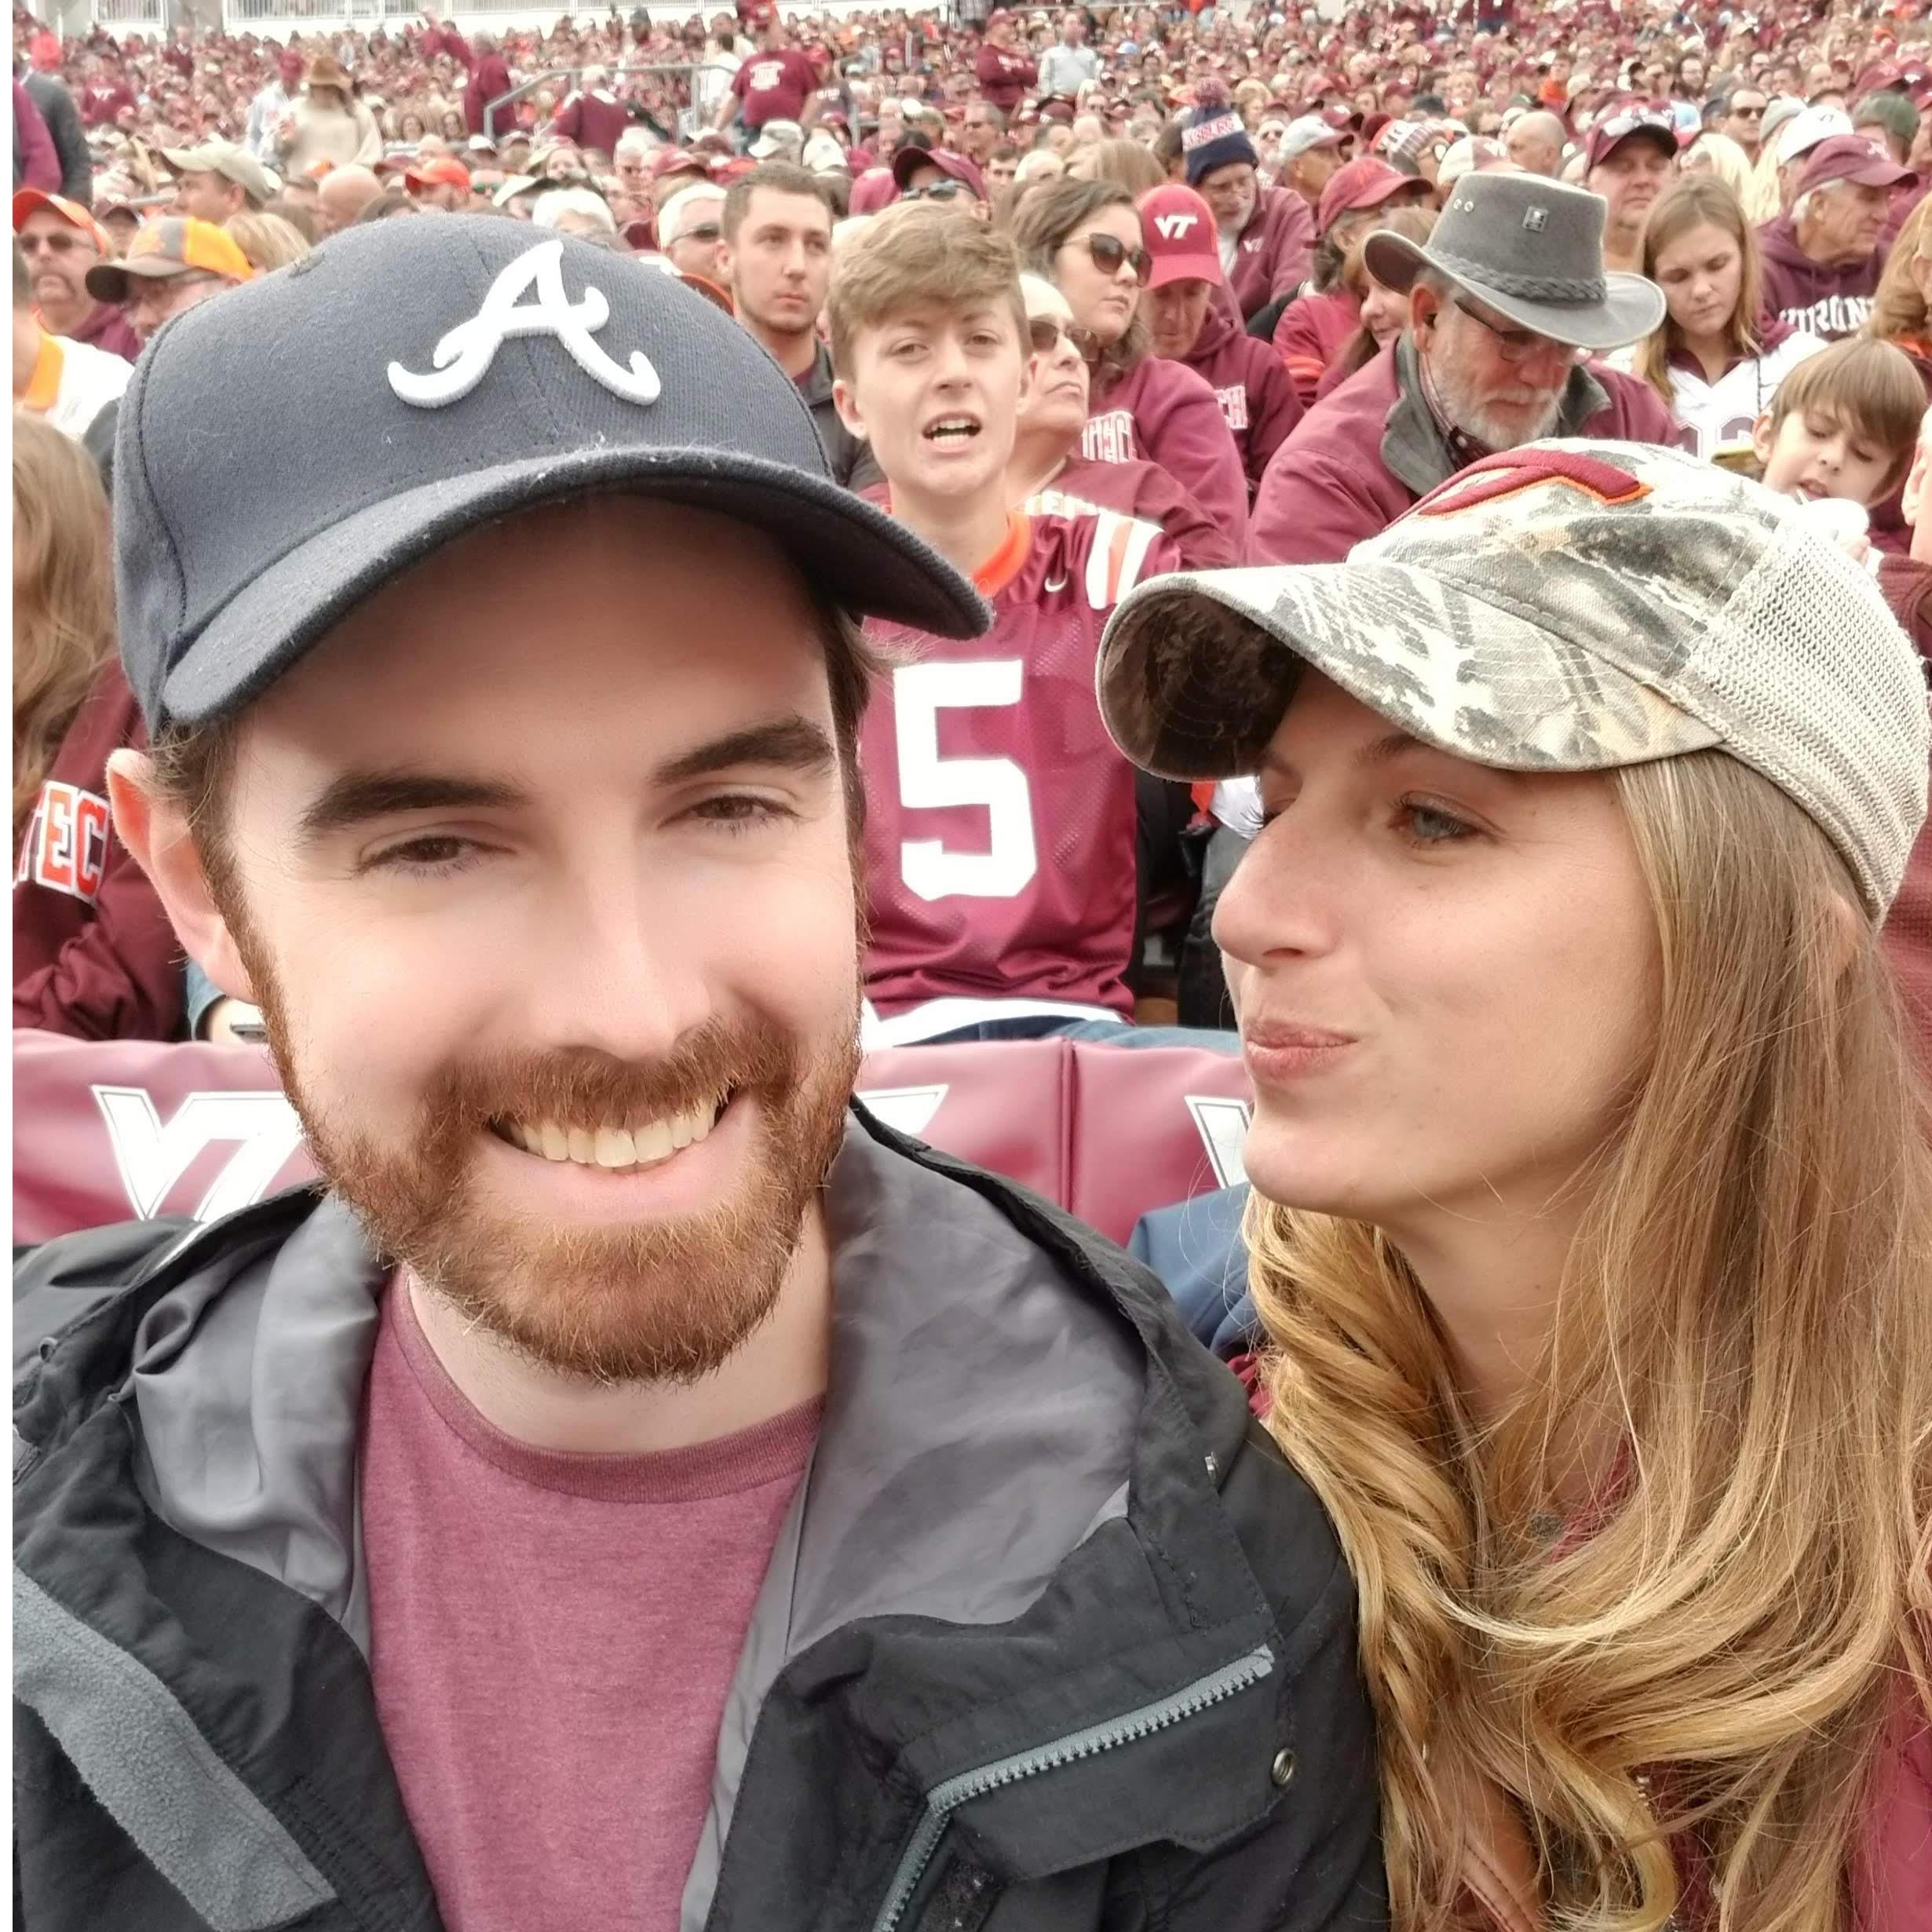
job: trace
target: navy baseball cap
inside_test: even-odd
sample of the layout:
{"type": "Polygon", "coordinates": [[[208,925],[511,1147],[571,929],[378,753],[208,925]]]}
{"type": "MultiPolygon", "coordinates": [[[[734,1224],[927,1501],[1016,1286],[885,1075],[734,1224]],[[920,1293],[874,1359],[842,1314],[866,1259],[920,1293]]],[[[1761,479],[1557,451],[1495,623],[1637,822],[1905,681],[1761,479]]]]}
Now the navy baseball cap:
{"type": "Polygon", "coordinates": [[[116,568],[123,662],[150,731],[217,721],[250,702],[378,588],[459,535],[524,509],[597,492],[643,495],[718,513],[765,531],[833,606],[954,637],[980,635],[990,615],[970,585],[910,531],[832,480],[809,411],[794,382],[735,320],[656,267],[520,223],[465,214],[345,230],[301,261],[185,311],[162,328],[141,359],[120,406],[115,455],[116,568]]]}

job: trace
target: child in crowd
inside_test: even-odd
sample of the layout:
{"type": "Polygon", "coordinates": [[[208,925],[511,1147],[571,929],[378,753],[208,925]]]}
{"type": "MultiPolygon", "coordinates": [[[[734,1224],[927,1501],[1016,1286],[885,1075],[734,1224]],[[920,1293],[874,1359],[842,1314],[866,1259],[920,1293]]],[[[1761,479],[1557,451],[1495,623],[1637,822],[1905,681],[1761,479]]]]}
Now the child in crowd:
{"type": "Polygon", "coordinates": [[[1032,347],[1013,247],[1003,235],[948,207],[912,203],[886,210],[843,251],[827,308],[838,407],[849,430],[867,440],[885,477],[889,511],[973,580],[995,611],[989,634],[970,642],[940,639],[875,621],[867,630],[893,666],[867,717],[860,742],[867,797],[865,874],[870,908],[868,1045],[955,1037],[1027,1036],[1132,1018],[1127,981],[1137,912],[1135,776],[1100,723],[1094,672],[1101,630],[1116,601],[1142,578],[1178,568],[1174,546],[1155,524],[1073,501],[1050,515],[1012,509],[1007,477],[1032,347]]]}
{"type": "Polygon", "coordinates": [[[1925,403],[1924,389],[1907,356],[1887,343],[1853,338],[1807,359],[1783,378],[1770,407],[1757,421],[1752,437],[1765,484],[1774,491],[1804,500],[1846,499],[1875,512],[1874,541],[1886,548],[1888,528],[1899,521],[1883,513],[1903,482],[1912,461],[1925,403]]]}

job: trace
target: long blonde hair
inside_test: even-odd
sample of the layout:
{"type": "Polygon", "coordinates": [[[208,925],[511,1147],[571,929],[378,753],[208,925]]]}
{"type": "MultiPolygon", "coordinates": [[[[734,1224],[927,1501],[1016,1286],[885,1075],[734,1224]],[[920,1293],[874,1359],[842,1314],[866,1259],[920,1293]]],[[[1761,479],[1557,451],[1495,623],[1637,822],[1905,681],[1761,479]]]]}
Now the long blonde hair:
{"type": "MultiPolygon", "coordinates": [[[[1733,356],[1753,357],[1762,352],[1762,254],[1757,238],[1736,192],[1719,175],[1700,174],[1682,177],[1664,193],[1653,208],[1645,225],[1640,272],[1655,281],[1660,257],[1667,247],[1701,226],[1715,226],[1729,236],[1740,252],[1740,277],[1737,298],[1723,328],[1726,347],[1733,356]]],[[[1650,384],[1668,406],[1675,403],[1668,358],[1682,341],[1682,331],[1667,310],[1657,327],[1634,348],[1633,372],[1650,384]]]]}
{"type": "Polygon", "coordinates": [[[1924,1101],[1905,1050],[1888,970],[1835,853],[1809,819],[1758,774],[1712,751],[1617,772],[1659,926],[1663,980],[1651,1056],[1593,1173],[1548,1351],[1516,1407],[1480,1428],[1461,1401],[1443,1335],[1403,1257],[1374,1229],[1255,1200],[1247,1222],[1255,1298],[1268,1333],[1273,1430],[1331,1511],[1358,1586],[1361,1662],[1378,1711],[1385,1851],[1401,1932],[1453,1923],[1467,1819],[1455,1799],[1458,1771],[1474,1772],[1509,1798],[1528,1828],[1552,1924],[1593,1932],[1656,1932],[1679,1905],[1679,1853],[1705,1874],[1722,1932],[1841,1932],[1875,1766],[1901,1697],[1932,1708],[1926,1646],[1932,1609],[1932,1167],[1924,1101]],[[1581,1519],[1564,1525],[1550,1506],[1579,1474],[1565,1449],[1577,1426],[1624,1446],[1581,1519]]]}
{"type": "Polygon", "coordinates": [[[1932,326],[1912,268],[1927,219],[1932,217],[1932,202],[1920,200],[1907,217],[1894,241],[1874,295],[1871,314],[1861,334],[1882,341],[1910,341],[1922,355],[1932,326]]]}
{"type": "Polygon", "coordinates": [[[115,648],[108,503],[97,469],[79,442],[39,418],[16,410],[13,420],[14,598],[13,841],[16,849],[64,736],[96,677],[115,648]]]}

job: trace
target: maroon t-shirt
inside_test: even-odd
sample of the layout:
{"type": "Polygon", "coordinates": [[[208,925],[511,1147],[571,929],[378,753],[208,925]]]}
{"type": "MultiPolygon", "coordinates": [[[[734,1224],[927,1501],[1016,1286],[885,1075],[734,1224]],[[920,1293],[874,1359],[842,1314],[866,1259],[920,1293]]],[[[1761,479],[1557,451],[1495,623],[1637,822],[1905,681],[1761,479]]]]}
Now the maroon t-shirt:
{"type": "Polygon", "coordinates": [[[995,612],[989,634],[975,640],[947,640],[874,619],[867,630],[897,665],[868,709],[860,740],[867,798],[865,872],[871,927],[866,992],[875,1010],[888,1022],[938,999],[1070,1006],[1132,1017],[1127,979],[1137,908],[1134,772],[1106,734],[1094,693],[1100,636],[1115,603],[1139,580],[1178,567],[1172,544],[1153,524],[1079,505],[1062,516],[1014,515],[1007,543],[975,579],[995,612]]]}
{"type": "Polygon", "coordinates": [[[721,1718],[759,1590],[817,1433],[820,1401],[713,1443],[644,1455],[585,1455],[531,1449],[491,1426],[449,1379],[422,1332],[400,1276],[387,1289],[366,1396],[363,1444],[363,1521],[372,1634],[371,1666],[380,1722],[447,1932],[579,1932],[590,1926],[677,1932],[681,1896],[708,1810],[721,1718]]]}
{"type": "Polygon", "coordinates": [[[746,126],[756,130],[772,119],[801,121],[806,104],[820,85],[816,68],[805,53],[788,47],[773,53],[758,53],[743,62],[732,81],[732,92],[743,102],[742,118],[746,126]]]}

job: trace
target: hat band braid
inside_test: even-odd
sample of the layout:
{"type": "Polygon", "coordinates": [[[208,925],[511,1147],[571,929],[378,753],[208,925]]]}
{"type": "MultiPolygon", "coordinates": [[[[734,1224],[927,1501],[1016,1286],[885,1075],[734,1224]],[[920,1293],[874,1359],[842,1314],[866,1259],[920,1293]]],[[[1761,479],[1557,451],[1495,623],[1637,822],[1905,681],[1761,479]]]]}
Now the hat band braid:
{"type": "Polygon", "coordinates": [[[1588,278],[1525,276],[1437,250],[1429,250],[1423,257],[1426,262],[1454,277],[1521,299],[1562,303],[1600,303],[1607,298],[1607,284],[1601,274],[1588,278]]]}

